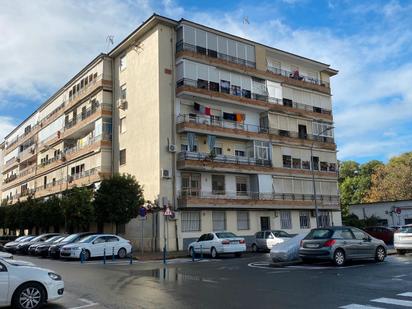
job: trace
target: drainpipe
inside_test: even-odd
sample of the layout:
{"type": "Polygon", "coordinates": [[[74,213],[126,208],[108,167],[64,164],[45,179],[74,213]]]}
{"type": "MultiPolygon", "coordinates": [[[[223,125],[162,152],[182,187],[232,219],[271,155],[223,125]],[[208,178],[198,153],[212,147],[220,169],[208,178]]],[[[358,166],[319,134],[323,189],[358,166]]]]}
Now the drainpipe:
{"type": "Polygon", "coordinates": [[[117,139],[118,134],[117,129],[117,125],[114,125],[117,114],[117,110],[116,106],[115,95],[116,91],[115,86],[115,71],[114,58],[110,57],[111,63],[111,70],[112,90],[112,147],[111,170],[111,176],[115,175],[114,174],[114,155],[115,143],[115,139],[117,139]]]}

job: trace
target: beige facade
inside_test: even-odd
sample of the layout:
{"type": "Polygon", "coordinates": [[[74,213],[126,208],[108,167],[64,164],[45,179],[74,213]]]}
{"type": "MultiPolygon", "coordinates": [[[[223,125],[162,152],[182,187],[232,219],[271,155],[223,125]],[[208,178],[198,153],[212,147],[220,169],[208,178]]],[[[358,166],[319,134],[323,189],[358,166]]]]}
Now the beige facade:
{"type": "MultiPolygon", "coordinates": [[[[175,219],[165,221],[162,213],[151,216],[145,228],[145,249],[161,249],[165,243],[169,250],[184,250],[190,241],[211,230],[226,229],[248,238],[263,228],[284,229],[294,233],[316,227],[316,220],[313,191],[312,170],[314,175],[321,223],[339,225],[341,221],[338,197],[336,148],[331,127],[333,123],[331,93],[329,78],[337,73],[327,65],[237,37],[184,20],[177,21],[153,15],[107,55],[100,55],[17,128],[6,137],[2,170],[3,181],[1,187],[2,198],[11,203],[30,194],[36,197],[46,197],[77,185],[96,186],[102,178],[114,172],[133,174],[144,187],[145,198],[175,210],[175,219]]],[[[142,221],[135,219],[126,225],[125,234],[138,245],[142,221]]]]}

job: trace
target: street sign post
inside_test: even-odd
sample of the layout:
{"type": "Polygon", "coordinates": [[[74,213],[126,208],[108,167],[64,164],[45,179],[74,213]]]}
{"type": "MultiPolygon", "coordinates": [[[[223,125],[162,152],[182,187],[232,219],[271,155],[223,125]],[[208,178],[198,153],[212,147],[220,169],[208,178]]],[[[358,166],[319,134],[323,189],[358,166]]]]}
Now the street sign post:
{"type": "Polygon", "coordinates": [[[141,207],[139,210],[139,214],[141,222],[141,253],[143,257],[144,249],[144,222],[146,221],[147,217],[147,210],[145,207],[141,207]]]}

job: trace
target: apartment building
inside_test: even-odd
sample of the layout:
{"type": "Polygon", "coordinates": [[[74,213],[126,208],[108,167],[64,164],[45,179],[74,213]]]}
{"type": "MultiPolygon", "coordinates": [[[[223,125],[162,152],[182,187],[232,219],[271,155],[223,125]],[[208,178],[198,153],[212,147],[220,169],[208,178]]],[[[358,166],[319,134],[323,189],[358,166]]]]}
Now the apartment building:
{"type": "MultiPolygon", "coordinates": [[[[340,225],[341,217],[338,196],[336,146],[334,139],[330,78],[338,73],[328,65],[182,19],[177,21],[154,14],[110,52],[95,59],[4,139],[2,198],[12,203],[31,194],[37,197],[46,197],[77,185],[97,187],[102,178],[116,172],[133,174],[144,187],[146,199],[159,201],[160,206],[168,206],[176,212],[174,220],[165,220],[162,214],[153,216],[150,240],[158,250],[166,242],[170,250],[185,249],[188,243],[202,234],[214,230],[229,230],[248,239],[261,229],[283,229],[294,233],[316,227],[314,187],[321,225],[340,225]]],[[[140,221],[132,220],[125,228],[126,237],[137,240],[140,221]]]]}

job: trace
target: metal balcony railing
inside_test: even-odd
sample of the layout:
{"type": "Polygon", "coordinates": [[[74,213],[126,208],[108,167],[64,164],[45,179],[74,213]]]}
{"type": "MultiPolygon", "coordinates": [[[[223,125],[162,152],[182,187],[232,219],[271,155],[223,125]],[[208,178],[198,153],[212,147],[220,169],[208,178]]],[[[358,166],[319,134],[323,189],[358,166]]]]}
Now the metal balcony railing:
{"type": "Polygon", "coordinates": [[[186,151],[178,153],[178,160],[196,160],[211,161],[221,163],[225,163],[243,165],[266,166],[272,166],[271,160],[257,159],[258,158],[246,157],[237,156],[221,155],[212,156],[206,153],[192,152],[186,151]]]}
{"type": "Polygon", "coordinates": [[[184,51],[188,51],[193,52],[204,55],[214,58],[220,59],[225,61],[237,64],[254,68],[256,67],[256,63],[255,62],[240,58],[217,52],[217,51],[211,49],[207,49],[203,47],[194,45],[187,43],[186,43],[181,40],[181,41],[177,42],[176,45],[176,52],[184,51]]]}
{"type": "Polygon", "coordinates": [[[291,79],[300,80],[309,83],[323,86],[329,88],[330,88],[330,86],[329,82],[328,82],[311,77],[303,75],[302,75],[297,71],[293,72],[285,70],[270,66],[268,66],[267,69],[269,72],[286,77],[287,77],[291,79]]]}

